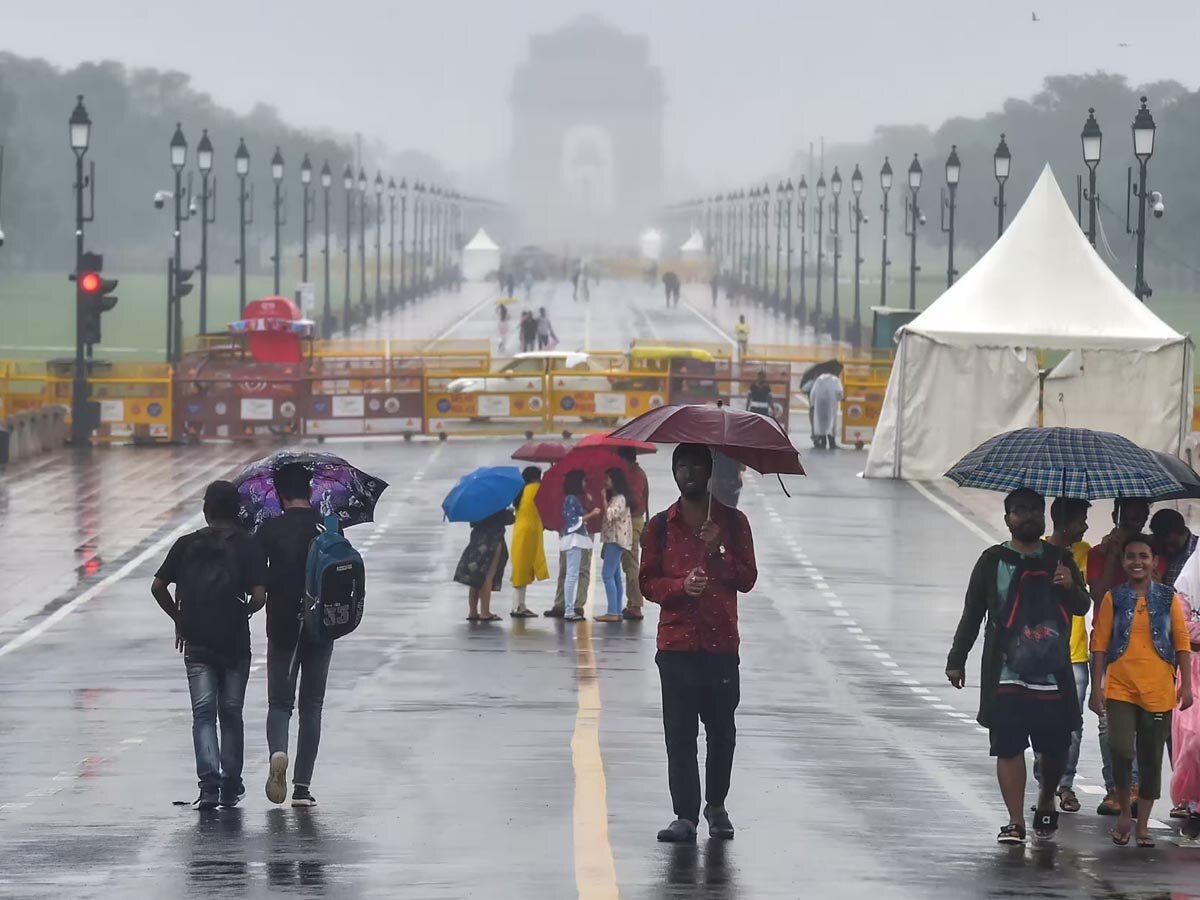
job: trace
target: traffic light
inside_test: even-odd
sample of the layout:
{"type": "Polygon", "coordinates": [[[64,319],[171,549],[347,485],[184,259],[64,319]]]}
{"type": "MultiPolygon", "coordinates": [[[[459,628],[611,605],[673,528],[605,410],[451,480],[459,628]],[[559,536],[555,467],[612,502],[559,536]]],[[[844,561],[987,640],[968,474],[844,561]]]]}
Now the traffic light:
{"type": "MultiPolygon", "coordinates": [[[[106,279],[102,277],[103,261],[102,255],[89,252],[82,254],[77,280],[79,311],[79,330],[78,341],[86,346],[101,343],[101,314],[114,308],[118,301],[117,297],[112,295],[120,282],[116,279],[106,279]]],[[[72,275],[70,280],[76,280],[76,276],[72,275]]]]}
{"type": "Polygon", "coordinates": [[[195,271],[195,268],[181,268],[176,271],[176,298],[181,299],[187,295],[192,291],[193,287],[189,282],[195,271]]]}

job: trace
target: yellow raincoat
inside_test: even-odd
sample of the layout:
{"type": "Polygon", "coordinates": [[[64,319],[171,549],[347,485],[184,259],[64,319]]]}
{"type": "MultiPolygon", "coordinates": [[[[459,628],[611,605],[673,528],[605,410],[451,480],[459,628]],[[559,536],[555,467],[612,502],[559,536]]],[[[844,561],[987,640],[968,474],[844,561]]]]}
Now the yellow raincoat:
{"type": "Polygon", "coordinates": [[[538,580],[547,580],[549,576],[544,547],[543,524],[534,501],[540,485],[534,483],[526,485],[523,489],[512,532],[511,555],[512,584],[518,589],[538,580]]]}

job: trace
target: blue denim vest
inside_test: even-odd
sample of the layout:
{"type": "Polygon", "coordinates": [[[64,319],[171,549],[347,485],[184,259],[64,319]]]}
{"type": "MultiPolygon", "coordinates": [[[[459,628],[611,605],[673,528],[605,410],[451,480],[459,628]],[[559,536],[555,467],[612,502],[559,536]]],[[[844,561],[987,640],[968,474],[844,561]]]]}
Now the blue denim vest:
{"type": "MultiPolygon", "coordinates": [[[[1174,596],[1173,588],[1154,581],[1150,586],[1147,598],[1147,608],[1153,645],[1161,658],[1172,665],[1176,664],[1176,656],[1171,637],[1171,613],[1174,596]]],[[[1113,610],[1112,637],[1106,659],[1110,663],[1120,658],[1127,648],[1129,642],[1137,599],[1137,594],[1130,585],[1124,584],[1112,590],[1113,610]]]]}

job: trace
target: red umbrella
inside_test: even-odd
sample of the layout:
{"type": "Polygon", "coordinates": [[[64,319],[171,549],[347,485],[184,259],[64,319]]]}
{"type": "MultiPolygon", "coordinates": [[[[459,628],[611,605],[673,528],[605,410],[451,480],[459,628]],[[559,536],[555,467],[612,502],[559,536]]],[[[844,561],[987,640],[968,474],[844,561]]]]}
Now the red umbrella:
{"type": "Polygon", "coordinates": [[[699,405],[667,405],[650,410],[611,433],[611,438],[635,440],[657,443],[694,443],[705,444],[763,474],[805,474],[796,449],[782,426],[774,418],[725,406],[699,405]]]}
{"type": "Polygon", "coordinates": [[[608,447],[613,449],[632,448],[637,455],[657,453],[657,447],[654,443],[617,438],[613,438],[611,432],[598,432],[587,435],[578,441],[576,447],[599,446],[608,447]]]}
{"type": "MultiPolygon", "coordinates": [[[[535,501],[545,527],[561,532],[564,525],[562,513],[564,493],[563,488],[566,475],[573,470],[583,470],[585,478],[585,496],[582,500],[585,512],[605,506],[604,481],[607,470],[611,468],[619,468],[632,483],[629,465],[618,456],[612,448],[598,446],[573,449],[553,465],[543,476],[535,501]]],[[[593,533],[599,531],[602,523],[599,516],[588,521],[588,528],[593,533]]]]}
{"type": "Polygon", "coordinates": [[[511,459],[537,463],[553,463],[568,453],[572,448],[571,443],[552,441],[531,441],[525,443],[511,455],[511,459]]]}

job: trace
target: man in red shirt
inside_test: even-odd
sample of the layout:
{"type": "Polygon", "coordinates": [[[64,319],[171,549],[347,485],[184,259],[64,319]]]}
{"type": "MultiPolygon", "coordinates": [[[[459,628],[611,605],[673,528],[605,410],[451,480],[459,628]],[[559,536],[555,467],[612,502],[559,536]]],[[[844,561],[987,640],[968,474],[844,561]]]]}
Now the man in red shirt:
{"type": "Polygon", "coordinates": [[[735,713],[740,697],[737,615],[737,594],[749,592],[758,579],[751,529],[743,513],[710,499],[708,487],[712,471],[712,453],[704,444],[680,444],[673,455],[673,471],[681,498],[649,523],[644,534],[639,580],[644,597],[661,606],[656,660],[660,673],[670,789],[676,820],[657,834],[660,842],[694,842],[701,809],[701,795],[696,743],[699,720],[705,723],[707,751],[704,815],[712,838],[731,839],[735,832],[725,809],[735,746],[735,713]]]}

